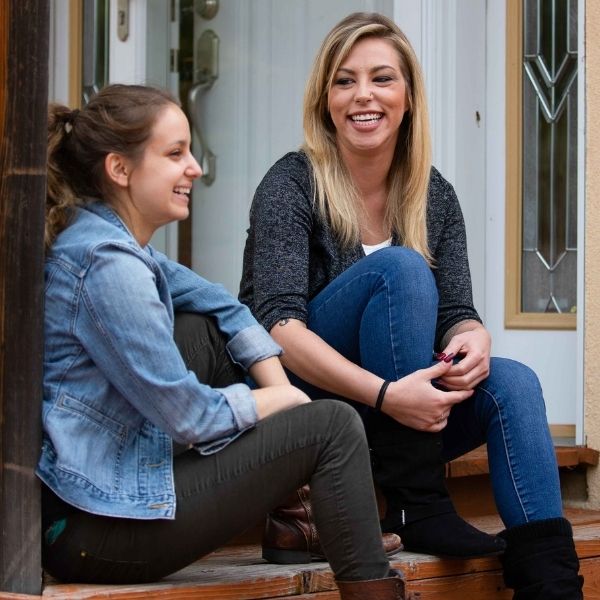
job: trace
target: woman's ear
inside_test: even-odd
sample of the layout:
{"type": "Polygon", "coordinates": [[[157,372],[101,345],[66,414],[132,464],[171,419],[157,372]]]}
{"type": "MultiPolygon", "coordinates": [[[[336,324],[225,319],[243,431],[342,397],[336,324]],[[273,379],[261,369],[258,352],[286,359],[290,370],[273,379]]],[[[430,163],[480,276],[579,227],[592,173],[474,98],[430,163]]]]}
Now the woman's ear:
{"type": "Polygon", "coordinates": [[[110,153],[106,155],[104,163],[105,169],[105,173],[108,178],[109,182],[113,183],[122,188],[128,187],[129,183],[130,170],[128,162],[122,155],[115,153],[110,153]]]}

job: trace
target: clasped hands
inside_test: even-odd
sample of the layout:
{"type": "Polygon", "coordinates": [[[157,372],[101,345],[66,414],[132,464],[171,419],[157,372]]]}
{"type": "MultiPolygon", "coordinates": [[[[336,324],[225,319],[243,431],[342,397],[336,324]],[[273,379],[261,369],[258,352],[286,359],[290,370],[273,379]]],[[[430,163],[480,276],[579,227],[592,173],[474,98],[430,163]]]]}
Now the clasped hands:
{"type": "Polygon", "coordinates": [[[491,340],[490,335],[484,327],[477,323],[472,328],[457,332],[439,355],[439,362],[428,368],[419,370],[390,384],[385,395],[382,411],[404,425],[421,431],[438,432],[445,428],[452,407],[470,397],[479,383],[489,375],[491,340]],[[454,363],[455,357],[461,359],[454,363]]]}

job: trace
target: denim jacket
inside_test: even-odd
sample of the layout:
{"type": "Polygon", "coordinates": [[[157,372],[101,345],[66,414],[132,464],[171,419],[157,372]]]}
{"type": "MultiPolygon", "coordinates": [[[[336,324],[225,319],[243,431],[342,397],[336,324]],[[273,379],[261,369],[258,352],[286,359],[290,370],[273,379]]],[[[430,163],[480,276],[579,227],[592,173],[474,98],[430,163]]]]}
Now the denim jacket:
{"type": "Polygon", "coordinates": [[[60,497],[72,505],[96,514],[143,519],[174,518],[176,507],[172,463],[173,441],[195,445],[200,453],[216,452],[257,421],[255,400],[245,383],[217,389],[204,385],[186,367],[173,339],[174,311],[196,312],[213,316],[228,341],[227,349],[233,360],[247,370],[254,362],[280,354],[281,350],[248,311],[220,285],[212,284],[148,246],[141,248],[116,214],[105,203],[97,202],[77,210],[74,220],[57,238],[45,262],[45,338],[43,420],[43,446],[36,474],[60,497]]]}

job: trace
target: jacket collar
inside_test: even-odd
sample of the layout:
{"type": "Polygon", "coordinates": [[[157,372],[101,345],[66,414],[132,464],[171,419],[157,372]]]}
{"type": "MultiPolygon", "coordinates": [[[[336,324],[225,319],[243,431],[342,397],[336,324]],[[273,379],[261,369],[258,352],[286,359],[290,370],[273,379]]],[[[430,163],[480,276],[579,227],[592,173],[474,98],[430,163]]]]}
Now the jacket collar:
{"type": "Polygon", "coordinates": [[[126,233],[137,243],[137,241],[123,221],[112,207],[105,202],[101,200],[86,197],[84,206],[82,208],[97,215],[126,233]]]}

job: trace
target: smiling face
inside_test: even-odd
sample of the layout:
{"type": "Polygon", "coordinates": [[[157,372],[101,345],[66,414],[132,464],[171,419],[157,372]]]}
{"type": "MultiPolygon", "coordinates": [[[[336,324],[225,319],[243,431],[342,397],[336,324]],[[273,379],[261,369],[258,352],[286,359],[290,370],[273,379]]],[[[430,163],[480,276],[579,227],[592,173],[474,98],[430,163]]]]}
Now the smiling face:
{"type": "Polygon", "coordinates": [[[119,202],[117,209],[138,240],[143,245],[157,228],[170,222],[185,219],[189,214],[189,203],[193,180],[201,176],[202,172],[191,152],[191,137],[188,121],[181,109],[173,104],[168,104],[159,114],[141,159],[137,161],[125,160],[126,184],[124,191],[128,197],[124,202],[119,202]]]}
{"type": "Polygon", "coordinates": [[[400,126],[408,107],[408,103],[405,80],[402,74],[399,54],[391,42],[382,38],[368,37],[358,41],[335,73],[332,86],[328,94],[328,109],[336,131],[337,142],[343,154],[347,153],[372,156],[384,154],[391,157],[395,148],[400,126]]]}

